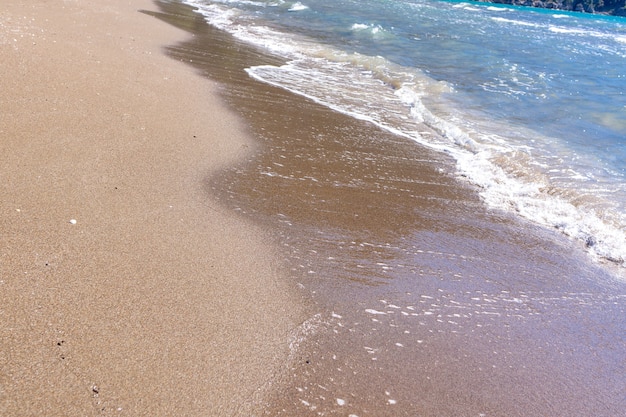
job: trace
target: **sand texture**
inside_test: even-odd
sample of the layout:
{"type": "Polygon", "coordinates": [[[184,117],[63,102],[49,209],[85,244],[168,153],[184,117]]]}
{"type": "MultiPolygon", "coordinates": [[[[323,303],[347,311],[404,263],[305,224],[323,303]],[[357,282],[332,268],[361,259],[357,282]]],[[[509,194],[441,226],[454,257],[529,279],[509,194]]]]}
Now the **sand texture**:
{"type": "Polygon", "coordinates": [[[174,415],[245,415],[272,385],[289,353],[290,332],[302,318],[300,310],[291,304],[295,298],[265,232],[222,209],[211,198],[206,182],[211,173],[237,161],[254,146],[246,137],[245,128],[217,99],[214,85],[198,76],[192,68],[165,56],[161,47],[186,35],[139,10],[155,8],[151,2],[140,0],[4,0],[0,9],[0,371],[0,416],[174,415]]]}

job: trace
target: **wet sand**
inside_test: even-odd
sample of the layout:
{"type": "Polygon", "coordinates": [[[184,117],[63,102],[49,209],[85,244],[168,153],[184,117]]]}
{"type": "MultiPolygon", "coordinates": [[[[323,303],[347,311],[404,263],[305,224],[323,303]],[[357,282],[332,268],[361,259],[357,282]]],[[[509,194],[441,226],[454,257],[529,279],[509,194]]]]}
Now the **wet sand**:
{"type": "Polygon", "coordinates": [[[0,16],[0,323],[0,416],[78,416],[97,415],[164,416],[251,415],[280,378],[290,357],[290,346],[304,317],[298,289],[287,277],[271,235],[257,225],[218,204],[205,185],[215,172],[249,156],[256,147],[240,120],[217,99],[217,85],[164,54],[163,46],[190,36],[139,10],[155,8],[152,2],[140,0],[22,1],[4,0],[0,16]]]}
{"type": "Polygon", "coordinates": [[[220,95],[242,117],[260,145],[244,164],[227,170],[207,182],[206,187],[217,195],[224,206],[274,233],[282,244],[280,255],[291,268],[293,278],[314,304],[288,377],[264,409],[264,415],[442,416],[614,416],[623,413],[626,389],[625,286],[622,271],[590,262],[583,248],[556,233],[521,220],[511,214],[485,209],[475,188],[456,175],[452,159],[281,90],[253,81],[242,71],[250,65],[281,64],[278,59],[267,56],[210,27],[190,8],[161,0],[159,18],[194,33],[193,39],[167,47],[169,55],[221,84],[220,95]]]}

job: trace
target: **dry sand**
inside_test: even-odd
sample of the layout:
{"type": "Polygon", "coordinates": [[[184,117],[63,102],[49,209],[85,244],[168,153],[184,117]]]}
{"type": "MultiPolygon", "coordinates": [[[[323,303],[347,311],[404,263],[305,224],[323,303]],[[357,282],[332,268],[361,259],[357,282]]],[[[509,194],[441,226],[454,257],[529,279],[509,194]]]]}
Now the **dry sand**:
{"type": "Polygon", "coordinates": [[[215,86],[195,74],[191,68],[164,56],[162,46],[185,35],[138,10],[155,8],[148,0],[3,0],[0,12],[0,383],[0,416],[172,415],[246,415],[272,384],[288,356],[291,331],[302,319],[302,310],[293,305],[298,296],[287,282],[265,232],[225,211],[211,199],[204,182],[210,173],[236,161],[253,146],[240,122],[216,99],[215,86]]]}

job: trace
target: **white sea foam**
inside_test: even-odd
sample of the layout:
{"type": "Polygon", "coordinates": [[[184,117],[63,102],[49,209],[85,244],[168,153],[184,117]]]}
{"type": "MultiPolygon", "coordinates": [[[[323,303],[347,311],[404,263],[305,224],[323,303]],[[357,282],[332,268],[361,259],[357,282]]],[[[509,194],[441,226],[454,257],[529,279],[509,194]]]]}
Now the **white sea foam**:
{"type": "Polygon", "coordinates": [[[360,23],[356,23],[351,26],[351,30],[359,31],[360,30],[365,30],[370,28],[370,25],[360,23]]]}
{"type": "Polygon", "coordinates": [[[542,27],[542,25],[540,24],[525,21],[519,20],[509,19],[501,17],[491,17],[492,20],[497,22],[511,24],[522,26],[535,27],[542,27]]]}
{"type": "MultiPolygon", "coordinates": [[[[557,34],[572,35],[579,37],[582,39],[588,38],[590,37],[598,39],[603,39],[608,43],[612,43],[615,41],[619,42],[623,42],[625,35],[617,35],[614,33],[610,33],[594,30],[587,28],[579,28],[551,25],[548,27],[549,31],[557,34]]],[[[594,44],[594,47],[603,46],[594,44]]]]}
{"type": "MultiPolygon", "coordinates": [[[[349,77],[355,81],[348,85],[337,82],[344,77],[335,78],[342,71],[356,71],[353,67],[335,66],[332,71],[316,72],[320,65],[315,65],[308,61],[300,63],[292,62],[282,67],[256,67],[248,70],[251,76],[308,97],[329,107],[357,118],[369,121],[391,131],[408,137],[430,147],[449,153],[457,159],[460,173],[480,187],[483,198],[490,206],[513,211],[545,226],[558,229],[567,235],[582,241],[593,255],[622,263],[626,257],[623,232],[604,222],[596,213],[590,212],[583,207],[577,207],[565,199],[550,194],[550,183],[540,175],[513,176],[493,161],[514,161],[501,156],[526,154],[524,150],[502,145],[507,142],[498,136],[482,137],[482,142],[477,142],[478,134],[469,132],[457,125],[436,115],[425,106],[422,100],[422,94],[432,94],[435,83],[426,91],[404,86],[390,93],[400,100],[394,101],[393,97],[386,98],[386,111],[393,113],[393,106],[404,105],[395,110],[396,114],[410,114],[416,126],[412,128],[395,119],[387,113],[378,115],[371,109],[363,109],[361,100],[367,100],[362,91],[371,91],[378,97],[372,97],[372,102],[383,97],[374,80],[369,86],[367,80],[355,76],[349,77]],[[309,88],[321,81],[327,87],[336,83],[337,101],[328,98],[323,99],[314,91],[307,92],[302,80],[310,81],[309,88]],[[427,138],[416,133],[421,122],[426,124],[441,134],[439,139],[427,138]]],[[[568,175],[571,181],[585,177],[572,170],[568,175]]],[[[419,87],[424,89],[427,83],[423,82],[419,87]]],[[[332,65],[322,59],[324,65],[332,65]]]]}
{"type": "Polygon", "coordinates": [[[371,24],[370,25],[360,24],[354,24],[351,26],[351,30],[357,32],[362,32],[366,31],[374,35],[385,31],[383,27],[379,25],[375,25],[371,24]]]}
{"type": "Polygon", "coordinates": [[[571,34],[579,35],[584,36],[591,35],[591,33],[585,30],[576,28],[570,28],[558,26],[555,26],[551,25],[548,29],[552,32],[556,33],[571,34]]]}
{"type": "Polygon", "coordinates": [[[453,6],[455,8],[461,8],[465,10],[474,11],[479,11],[482,9],[475,7],[469,3],[467,3],[463,2],[453,6]]]}
{"type": "Polygon", "coordinates": [[[305,5],[300,2],[297,2],[293,4],[288,10],[292,12],[297,11],[301,11],[309,9],[309,7],[305,5]]]}

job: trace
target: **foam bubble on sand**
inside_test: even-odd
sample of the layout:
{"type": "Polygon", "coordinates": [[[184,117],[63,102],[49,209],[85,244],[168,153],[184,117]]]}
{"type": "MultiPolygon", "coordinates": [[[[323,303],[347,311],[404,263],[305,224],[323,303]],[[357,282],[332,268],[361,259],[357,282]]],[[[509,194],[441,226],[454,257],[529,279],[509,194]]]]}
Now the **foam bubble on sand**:
{"type": "Polygon", "coordinates": [[[370,314],[377,315],[385,315],[388,313],[380,311],[373,309],[366,309],[365,312],[370,314]]]}
{"type": "Polygon", "coordinates": [[[301,342],[308,336],[316,332],[322,322],[321,317],[319,313],[306,320],[290,332],[290,351],[292,355],[296,352],[301,342]]]}
{"type": "Polygon", "coordinates": [[[339,406],[344,406],[346,402],[344,399],[338,398],[337,397],[336,401],[339,406]]]}
{"type": "Polygon", "coordinates": [[[317,408],[317,406],[312,404],[305,400],[301,399],[300,398],[301,403],[306,407],[310,409],[311,411],[315,411],[317,408]]]}

